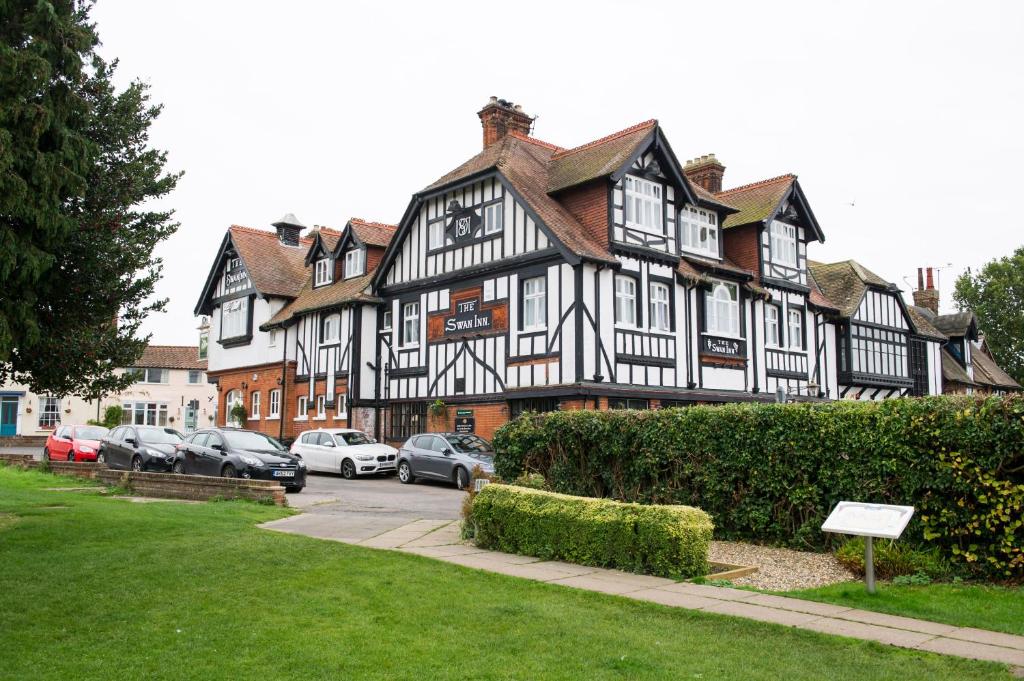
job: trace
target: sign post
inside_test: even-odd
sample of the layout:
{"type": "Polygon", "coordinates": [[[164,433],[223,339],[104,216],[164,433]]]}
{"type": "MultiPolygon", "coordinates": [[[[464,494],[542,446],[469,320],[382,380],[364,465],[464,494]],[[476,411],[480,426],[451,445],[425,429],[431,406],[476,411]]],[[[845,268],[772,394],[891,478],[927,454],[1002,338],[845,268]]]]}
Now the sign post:
{"type": "Polygon", "coordinates": [[[867,592],[873,595],[876,591],[873,558],[873,538],[898,539],[914,514],[914,507],[841,501],[832,511],[820,529],[825,532],[865,537],[865,579],[867,592]]]}

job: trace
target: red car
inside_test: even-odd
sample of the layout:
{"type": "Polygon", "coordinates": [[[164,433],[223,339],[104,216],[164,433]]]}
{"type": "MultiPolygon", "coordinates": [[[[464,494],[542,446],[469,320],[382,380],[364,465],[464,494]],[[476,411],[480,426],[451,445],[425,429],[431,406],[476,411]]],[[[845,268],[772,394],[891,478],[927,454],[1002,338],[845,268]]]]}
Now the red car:
{"type": "Polygon", "coordinates": [[[107,428],[101,426],[81,425],[58,426],[48,437],[43,452],[43,460],[72,461],[96,461],[99,447],[99,440],[109,432],[107,428]]]}

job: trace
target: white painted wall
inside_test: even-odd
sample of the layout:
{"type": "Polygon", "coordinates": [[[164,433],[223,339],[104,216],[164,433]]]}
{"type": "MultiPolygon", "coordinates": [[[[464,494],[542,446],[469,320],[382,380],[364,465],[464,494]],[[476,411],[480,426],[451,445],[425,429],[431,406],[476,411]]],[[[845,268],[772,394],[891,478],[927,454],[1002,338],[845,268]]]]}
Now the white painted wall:
{"type": "MultiPolygon", "coordinates": [[[[270,346],[270,333],[259,330],[260,325],[266,322],[289,302],[282,298],[273,297],[268,300],[256,296],[253,302],[253,338],[248,345],[226,348],[219,343],[221,322],[220,305],[215,307],[210,317],[210,337],[208,353],[208,367],[210,372],[264,364],[281,361],[284,332],[277,330],[275,346],[270,346]]],[[[295,359],[294,331],[289,331],[288,359],[295,359]]]]}

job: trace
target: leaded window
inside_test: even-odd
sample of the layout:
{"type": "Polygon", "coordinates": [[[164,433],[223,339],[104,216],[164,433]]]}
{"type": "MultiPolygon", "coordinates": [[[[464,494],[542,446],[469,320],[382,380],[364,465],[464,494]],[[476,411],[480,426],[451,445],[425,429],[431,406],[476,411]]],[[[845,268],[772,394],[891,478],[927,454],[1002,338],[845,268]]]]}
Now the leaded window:
{"type": "Polygon", "coordinates": [[[390,411],[390,426],[388,431],[390,440],[406,440],[414,434],[423,431],[426,424],[427,402],[393,402],[390,411]]]}

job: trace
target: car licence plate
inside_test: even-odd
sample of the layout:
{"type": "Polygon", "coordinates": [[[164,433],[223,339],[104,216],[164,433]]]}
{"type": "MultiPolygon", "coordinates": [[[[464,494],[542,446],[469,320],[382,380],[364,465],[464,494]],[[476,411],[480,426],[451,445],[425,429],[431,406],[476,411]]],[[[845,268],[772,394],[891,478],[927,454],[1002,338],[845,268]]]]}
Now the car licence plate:
{"type": "Polygon", "coordinates": [[[295,470],[276,470],[272,472],[274,477],[286,477],[291,478],[295,477],[295,470]]]}

